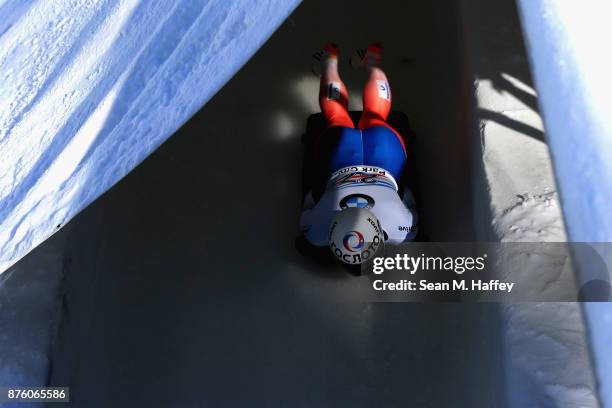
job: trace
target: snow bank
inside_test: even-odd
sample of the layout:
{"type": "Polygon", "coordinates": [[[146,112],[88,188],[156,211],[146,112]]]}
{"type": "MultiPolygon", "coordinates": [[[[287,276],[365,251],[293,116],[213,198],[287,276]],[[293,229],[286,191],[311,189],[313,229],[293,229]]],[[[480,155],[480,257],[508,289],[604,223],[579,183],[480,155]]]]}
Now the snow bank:
{"type": "Polygon", "coordinates": [[[219,90],[262,44],[299,2],[278,0],[223,2],[192,0],[151,2],[134,0],[104,1],[79,0],[47,1],[40,0],[31,2],[7,1],[0,5],[0,230],[0,273],[57,230],[93,200],[106,191],[145,158],[219,90]]]}

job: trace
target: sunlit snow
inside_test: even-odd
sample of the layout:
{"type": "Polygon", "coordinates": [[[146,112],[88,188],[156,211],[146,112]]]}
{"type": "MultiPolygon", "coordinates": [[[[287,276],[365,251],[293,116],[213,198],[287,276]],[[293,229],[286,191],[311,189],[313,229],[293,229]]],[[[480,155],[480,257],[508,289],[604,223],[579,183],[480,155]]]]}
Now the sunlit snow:
{"type": "Polygon", "coordinates": [[[154,150],[216,93],[251,56],[298,4],[297,0],[283,1],[278,0],[219,2],[201,0],[159,1],[120,0],[116,1],[68,0],[26,2],[9,0],[0,3],[0,273],[57,230],[87,205],[117,182],[154,150]]]}

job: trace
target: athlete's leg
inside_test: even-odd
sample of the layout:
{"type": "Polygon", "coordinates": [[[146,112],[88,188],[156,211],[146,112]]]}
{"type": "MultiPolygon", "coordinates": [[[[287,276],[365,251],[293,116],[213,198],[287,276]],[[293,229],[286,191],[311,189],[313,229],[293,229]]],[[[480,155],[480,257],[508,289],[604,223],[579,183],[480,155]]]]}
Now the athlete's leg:
{"type": "Polygon", "coordinates": [[[378,44],[369,44],[364,61],[365,67],[368,73],[368,77],[363,90],[363,112],[358,125],[358,129],[366,129],[375,126],[388,126],[386,120],[391,108],[391,91],[387,77],[384,71],[380,68],[381,56],[381,46],[378,44]]]}
{"type": "Polygon", "coordinates": [[[321,76],[319,98],[319,103],[326,120],[326,129],[315,138],[312,149],[314,170],[314,180],[312,189],[314,200],[318,201],[324,191],[330,175],[334,171],[346,161],[352,161],[355,154],[362,154],[360,131],[354,129],[354,124],[348,112],[348,92],[338,73],[338,58],[339,48],[334,44],[326,44],[321,53],[321,76]],[[358,132],[357,136],[351,132],[358,132]]]}
{"type": "Polygon", "coordinates": [[[392,131],[399,140],[403,155],[406,156],[406,147],[402,136],[391,126],[386,121],[390,111],[391,107],[392,98],[390,86],[386,74],[381,68],[382,54],[381,56],[382,48],[380,44],[373,43],[368,46],[363,62],[364,66],[368,73],[368,78],[364,87],[363,94],[363,111],[357,128],[364,130],[379,126],[385,127],[392,131]]]}
{"type": "Polygon", "coordinates": [[[319,98],[319,103],[326,120],[327,127],[341,126],[355,128],[348,112],[348,92],[338,73],[338,58],[339,48],[334,44],[325,44],[321,61],[321,76],[319,98]]]}

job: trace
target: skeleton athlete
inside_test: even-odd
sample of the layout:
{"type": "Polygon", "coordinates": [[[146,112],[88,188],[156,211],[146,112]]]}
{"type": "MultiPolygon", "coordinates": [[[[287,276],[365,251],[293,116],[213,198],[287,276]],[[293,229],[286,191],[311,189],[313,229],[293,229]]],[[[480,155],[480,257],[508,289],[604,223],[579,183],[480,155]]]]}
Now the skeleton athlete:
{"type": "Polygon", "coordinates": [[[312,190],[306,196],[300,221],[301,233],[310,244],[316,246],[329,246],[336,257],[346,264],[360,264],[374,255],[385,241],[396,243],[413,240],[417,233],[417,217],[413,198],[409,190],[404,189],[404,197],[400,197],[398,186],[406,163],[407,153],[402,136],[386,122],[391,106],[391,92],[387,78],[381,67],[381,44],[370,44],[365,52],[359,53],[358,64],[368,72],[368,78],[363,89],[363,112],[356,128],[348,112],[348,92],[338,73],[339,46],[329,43],[315,57],[320,60],[321,76],[319,96],[319,103],[326,120],[326,130],[315,140],[312,152],[315,170],[315,180],[312,190]]]}

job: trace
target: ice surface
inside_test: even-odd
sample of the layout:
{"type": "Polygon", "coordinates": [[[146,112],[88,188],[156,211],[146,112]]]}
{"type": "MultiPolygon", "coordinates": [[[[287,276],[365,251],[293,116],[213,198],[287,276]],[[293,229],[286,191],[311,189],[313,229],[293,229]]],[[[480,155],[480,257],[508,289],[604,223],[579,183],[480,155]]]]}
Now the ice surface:
{"type": "MultiPolygon", "coordinates": [[[[0,271],[6,269],[134,167],[208,100],[258,47],[298,2],[188,2],[102,1],[26,2],[0,1],[0,243],[0,271]]],[[[499,240],[565,240],[565,235],[545,143],[532,137],[542,133],[538,115],[501,96],[499,90],[478,88],[482,111],[485,177],[483,184],[490,190],[492,214],[479,213],[480,221],[493,224],[499,240]]],[[[583,361],[588,360],[578,305],[533,304],[510,307],[505,310],[506,360],[509,364],[509,389],[515,406],[563,406],[575,402],[587,407],[595,404],[592,378],[583,361]]],[[[446,123],[445,110],[459,112],[446,95],[436,95],[437,88],[422,89],[417,83],[433,83],[428,75],[439,75],[430,66],[444,67],[440,88],[454,94],[443,81],[449,66],[436,47],[423,47],[432,51],[411,67],[401,66],[402,75],[394,77],[399,107],[404,95],[404,107],[413,106],[416,127],[427,137],[429,149],[422,149],[423,158],[435,170],[427,173],[434,187],[458,184],[452,165],[458,137],[437,123],[446,123]],[[403,82],[416,86],[399,86],[403,82]]],[[[46,358],[40,345],[28,345],[34,338],[12,313],[5,313],[0,321],[0,343],[6,353],[23,357],[20,363],[1,366],[0,375],[20,382],[35,381],[45,373],[46,358]]],[[[455,194],[429,195],[429,214],[436,214],[431,230],[440,237],[458,217],[449,211],[448,197],[464,197],[464,189],[455,194]]],[[[316,278],[289,267],[290,275],[306,298],[347,293],[345,283],[332,292],[318,279],[315,286],[304,285],[304,280],[316,278]]],[[[278,101],[277,132],[265,133],[283,142],[298,129],[287,105],[278,101]]],[[[306,82],[294,77],[279,84],[296,87],[298,96],[316,95],[316,81],[306,82]],[[297,88],[311,84],[307,92],[297,88]]],[[[513,75],[502,73],[510,88],[534,92],[513,75]]],[[[356,334],[369,333],[368,324],[385,322],[381,319],[359,319],[356,334]]],[[[16,305],[20,292],[8,292],[0,307],[16,305]]],[[[339,25],[337,31],[356,43],[365,30],[355,34],[339,25]]],[[[316,96],[302,103],[309,112],[316,110],[316,96]]],[[[324,302],[315,302],[313,309],[320,308],[322,316],[330,317],[324,302]]],[[[413,314],[416,322],[433,311],[424,308],[413,314]]],[[[273,188],[285,189],[289,181],[279,177],[273,188]]],[[[266,204],[265,209],[287,210],[284,201],[275,207],[266,204]]],[[[413,349],[426,356],[428,342],[413,349]]],[[[323,32],[313,33],[312,44],[322,39],[323,32]]],[[[313,51],[307,42],[296,54],[313,51]]],[[[272,270],[280,270],[276,251],[272,270]]],[[[259,149],[262,138],[248,146],[259,149]]],[[[256,316],[268,309],[252,308],[256,316]]],[[[276,166],[284,172],[287,166],[281,161],[276,166]]],[[[393,337],[405,347],[406,338],[393,337]]],[[[268,328],[282,333],[282,325],[268,328]]],[[[287,75],[287,67],[275,68],[287,75]]],[[[369,338],[349,334],[350,339],[369,338]]],[[[29,282],[31,294],[37,284],[29,282]]],[[[330,326],[345,327],[331,320],[330,326]]],[[[306,117],[301,110],[293,116],[306,117]]]]}
{"type": "MultiPolygon", "coordinates": [[[[529,47],[534,76],[541,100],[542,110],[549,136],[550,149],[558,181],[569,238],[573,242],[608,243],[592,245],[607,265],[608,271],[612,270],[612,251],[609,244],[612,240],[612,123],[610,115],[612,111],[612,55],[601,51],[607,47],[611,32],[609,18],[612,8],[610,2],[589,2],[585,5],[570,1],[556,0],[522,0],[518,2],[529,47]]],[[[583,309],[587,323],[592,357],[596,371],[600,398],[603,406],[612,407],[612,380],[610,376],[612,361],[610,350],[612,305],[608,302],[598,304],[585,304],[583,309]]],[[[577,255],[575,259],[579,280],[588,284],[590,272],[595,268],[594,257],[577,255]]],[[[609,290],[610,272],[603,280],[609,290]]]]}
{"type": "MultiPolygon", "coordinates": [[[[492,209],[492,225],[497,239],[503,242],[566,242],[567,238],[547,146],[542,137],[537,137],[536,131],[543,132],[542,122],[537,112],[522,104],[511,95],[499,95],[484,81],[479,84],[480,104],[521,125],[510,128],[484,117],[480,127],[483,144],[483,160],[492,209]],[[530,135],[525,129],[534,129],[530,135]]],[[[503,307],[503,330],[507,378],[508,404],[512,407],[535,406],[550,406],[569,407],[574,406],[597,407],[595,383],[589,361],[589,353],[580,306],[576,303],[541,302],[509,304],[503,307]]],[[[568,252],[539,247],[537,254],[525,247],[508,246],[503,256],[514,259],[502,278],[511,281],[529,282],[534,299],[559,299],[576,293],[576,280],[568,252]]]]}
{"type": "MultiPolygon", "coordinates": [[[[510,406],[598,407],[596,386],[589,362],[589,351],[580,304],[569,302],[542,302],[538,303],[520,303],[505,305],[503,314],[505,331],[506,357],[508,364],[508,385],[510,406]]],[[[538,195],[525,194],[518,197],[515,204],[498,215],[495,220],[495,227],[503,242],[563,242],[567,240],[561,214],[557,192],[538,195]]],[[[512,281],[530,282],[535,298],[558,298],[576,293],[576,281],[569,254],[556,250],[546,251],[544,246],[536,253],[518,251],[509,255],[514,258],[513,269],[506,278],[512,281]]]]}
{"type": "Polygon", "coordinates": [[[40,1],[5,1],[0,7],[0,273],[57,230],[88,204],[107,190],[144,159],[220,89],[263,43],[299,2],[278,0],[225,2],[194,0],[152,2],[133,0],[96,2],[83,0],[40,1]]]}
{"type": "Polygon", "coordinates": [[[42,386],[47,384],[49,370],[51,342],[56,331],[58,313],[61,303],[58,294],[64,267],[63,250],[65,234],[59,232],[53,240],[49,240],[38,248],[37,257],[28,257],[0,276],[0,386],[22,387],[27,386],[42,386]]]}
{"type": "MultiPolygon", "coordinates": [[[[471,51],[476,78],[476,96],[482,166],[475,185],[484,187],[478,197],[489,205],[476,209],[477,221],[481,223],[482,239],[506,242],[567,242],[567,238],[542,119],[539,114],[536,90],[533,86],[524,48],[515,2],[490,2],[486,0],[464,1],[466,38],[471,51]]],[[[513,303],[503,307],[503,352],[505,364],[507,401],[509,407],[542,406],[569,407],[597,407],[597,391],[589,356],[589,349],[580,305],[576,303],[513,303]]],[[[536,255],[525,246],[506,246],[504,256],[514,259],[511,270],[504,270],[505,276],[500,278],[530,283],[535,298],[558,298],[565,294],[576,293],[576,281],[568,253],[545,250],[546,246],[540,246],[536,255]]]]}

